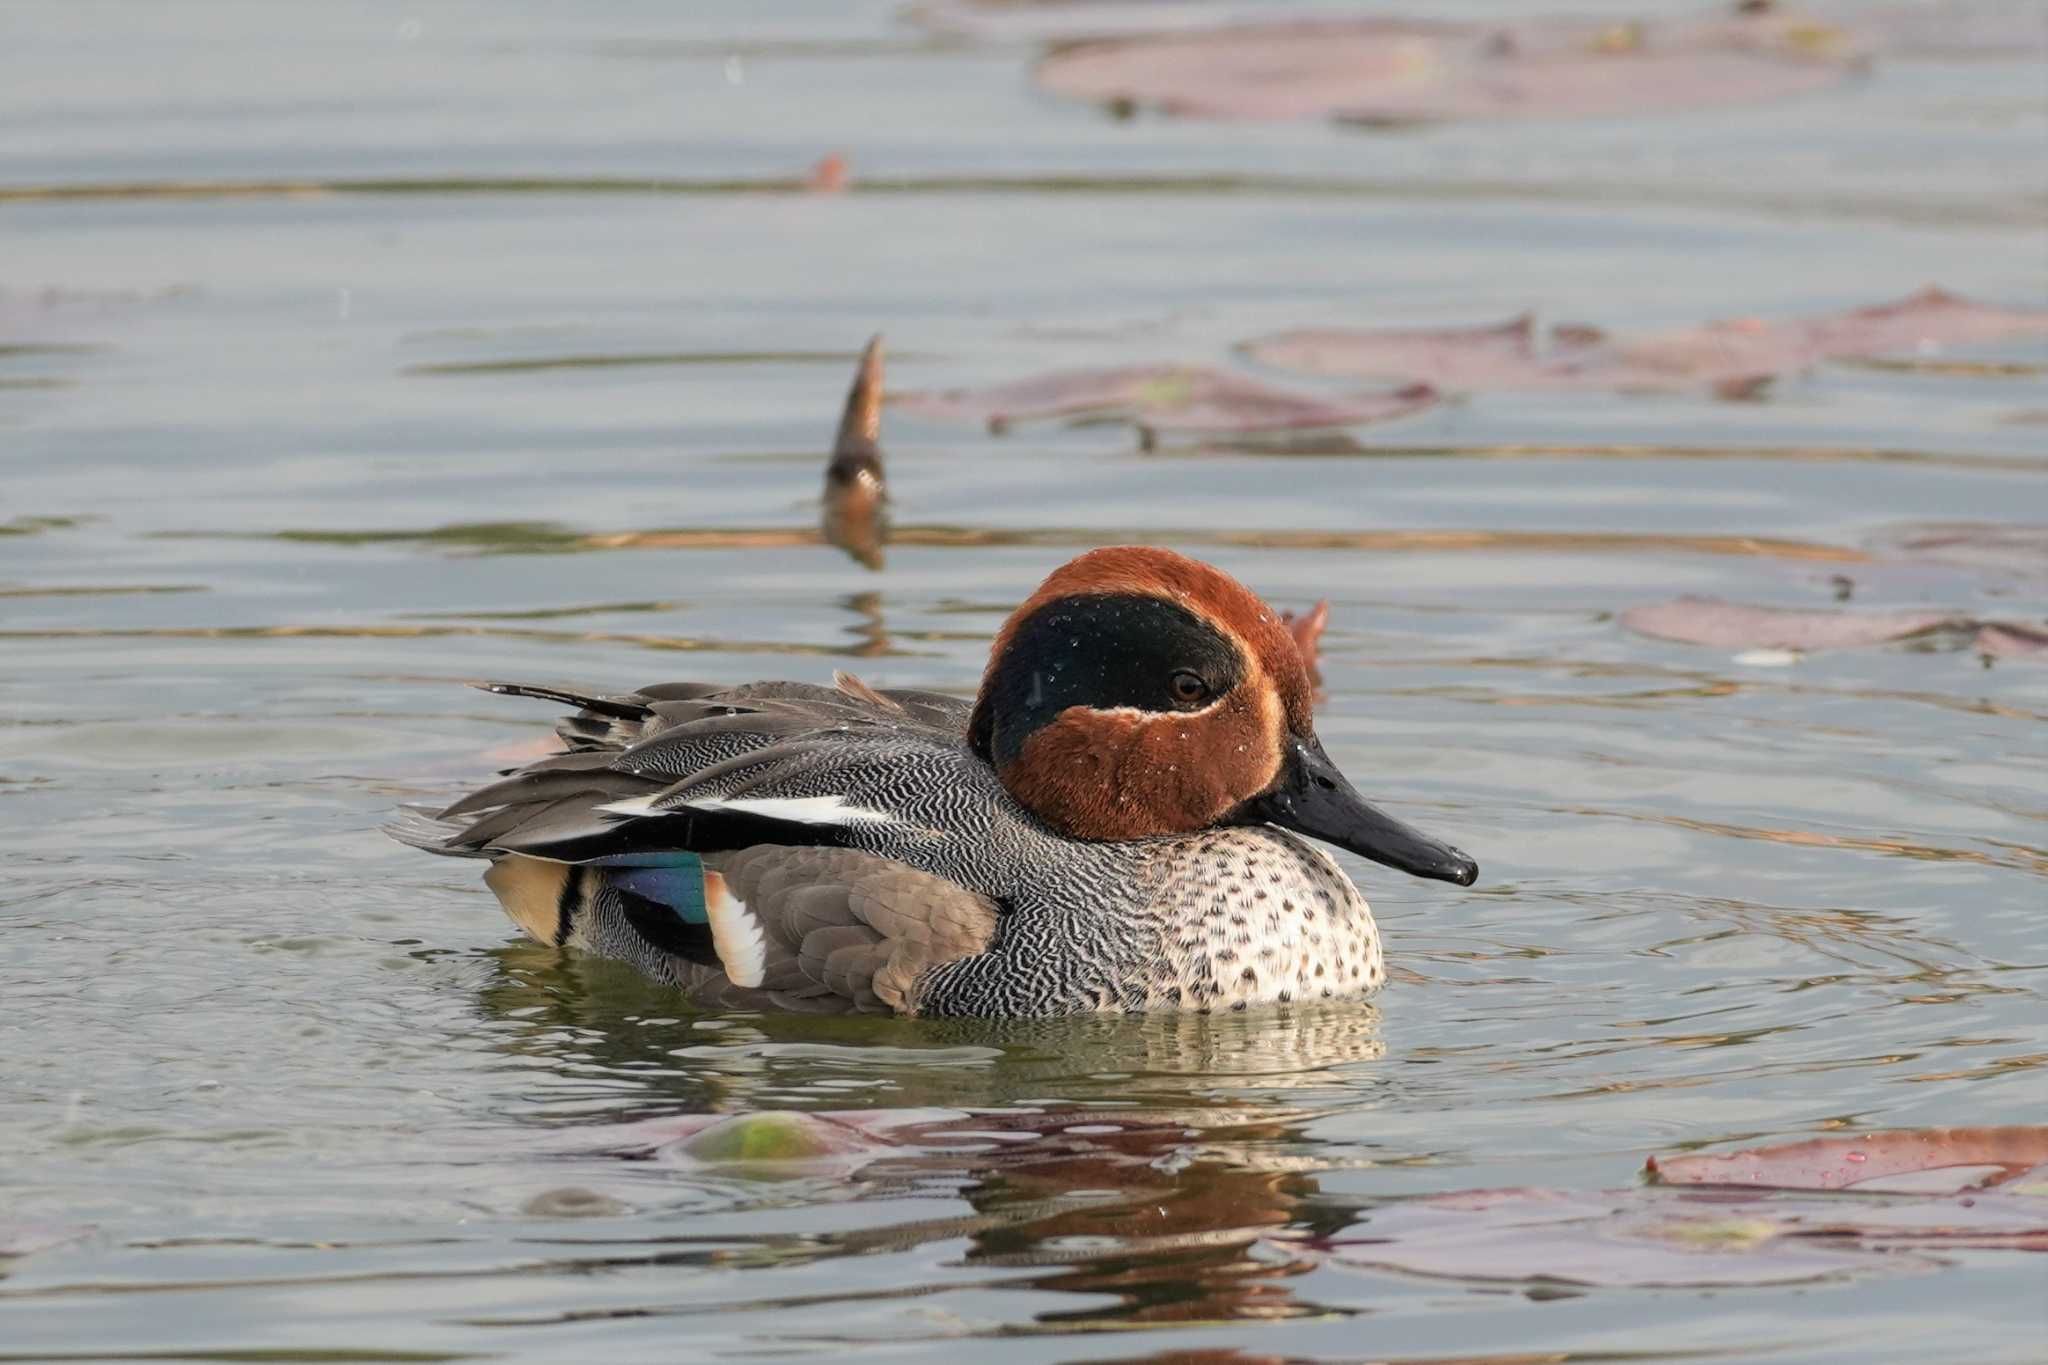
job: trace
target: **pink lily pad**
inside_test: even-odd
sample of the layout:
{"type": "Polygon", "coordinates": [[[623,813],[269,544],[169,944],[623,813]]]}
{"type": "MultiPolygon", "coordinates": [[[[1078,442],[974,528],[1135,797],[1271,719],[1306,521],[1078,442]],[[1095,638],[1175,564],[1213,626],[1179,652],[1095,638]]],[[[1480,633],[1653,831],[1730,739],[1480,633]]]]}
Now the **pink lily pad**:
{"type": "Polygon", "coordinates": [[[1833,1136],[1719,1154],[1694,1153],[1648,1158],[1645,1171],[1653,1179],[1668,1185],[1724,1185],[1802,1190],[1870,1189],[1902,1176],[1935,1173],[1950,1177],[1939,1187],[1948,1192],[1991,1187],[2026,1175],[2048,1164],[2048,1125],[2016,1125],[1881,1132],[1857,1137],[1833,1136]]]}
{"type": "Polygon", "coordinates": [[[1620,624],[1637,633],[1671,641],[1729,649],[1784,649],[1804,652],[1875,645],[1971,624],[1969,616],[1945,609],[1863,611],[1832,608],[1785,608],[1744,605],[1706,597],[1688,596],[1669,602],[1631,608],[1620,614],[1620,624]]]}
{"type": "Polygon", "coordinates": [[[1535,1189],[1484,1190],[1406,1200],[1377,1208],[1345,1236],[1313,1244],[1341,1263],[1462,1279],[1633,1287],[1732,1286],[1795,1283],[1847,1275],[1931,1270],[1941,1263],[1930,1254],[1958,1248],[2048,1250],[2048,1199],[1990,1194],[1936,1198],[1806,1196],[1661,1190],[1654,1188],[1583,1193],[1535,1189]]]}
{"type": "Polygon", "coordinates": [[[1555,20],[1498,28],[1405,19],[1305,20],[1083,44],[1052,53],[1039,66],[1036,79],[1050,93],[1122,107],[1149,107],[1180,115],[1261,119],[1323,117],[1378,123],[1463,119],[1611,115],[1723,106],[1806,93],[1840,81],[1852,70],[1849,35],[1814,21],[1776,12],[1711,21],[1662,25],[1555,20]]]}
{"type": "Polygon", "coordinates": [[[2048,630],[2007,622],[1994,622],[1981,625],[1972,641],[1972,650],[1988,658],[2016,658],[2036,656],[2048,651],[2048,630]]]}
{"type": "Polygon", "coordinates": [[[1232,432],[1349,426],[1410,415],[1437,402],[1436,392],[1420,384],[1392,392],[1330,398],[1296,392],[1216,369],[1195,366],[1139,365],[1062,371],[985,389],[899,395],[890,400],[904,411],[931,418],[982,423],[998,433],[1014,422],[1036,418],[1091,417],[1130,420],[1150,430],[1232,432]]]}
{"type": "Polygon", "coordinates": [[[1974,302],[1932,285],[1902,299],[1859,309],[1837,316],[1812,319],[1795,325],[1816,355],[1827,357],[1871,357],[1998,341],[2012,336],[2048,335],[2048,310],[2011,309],[1974,302]]]}
{"type": "Polygon", "coordinates": [[[1539,329],[1531,316],[1523,315],[1498,324],[1448,328],[1368,330],[1336,328],[1291,330],[1244,342],[1240,349],[1265,364],[1315,374],[1424,382],[1448,391],[1549,387],[1571,373],[1570,364],[1597,350],[1601,337],[1594,329],[1579,326],[1539,329]]]}
{"type": "Polygon", "coordinates": [[[1540,329],[1526,316],[1500,323],[1463,328],[1366,330],[1333,328],[1281,332],[1244,343],[1240,349],[1261,362],[1320,375],[1422,380],[1448,391],[1579,390],[1648,391],[1709,388],[1731,397],[1745,396],[1781,372],[1802,367],[1811,359],[1801,339],[1756,323],[1732,322],[1629,340],[1610,340],[1595,328],[1578,324],[1540,329]]]}
{"type": "Polygon", "coordinates": [[[1025,5],[998,0],[933,0],[909,8],[906,17],[946,37],[1001,43],[1051,43],[1176,32],[1258,20],[1271,11],[1241,0],[1039,0],[1025,5]]]}
{"type": "Polygon", "coordinates": [[[2013,309],[1977,303],[1931,287],[1899,300],[1831,316],[1783,321],[1734,319],[1634,337],[1609,338],[1580,324],[1540,329],[1527,317],[1476,327],[1436,329],[1305,329],[1274,334],[1244,343],[1241,349],[1261,362],[1322,375],[1422,381],[1448,391],[1555,389],[1653,390],[1707,388],[1731,397],[1746,396],[1774,378],[1828,360],[1872,358],[1908,353],[1918,356],[2020,336],[2048,334],[2048,310],[2013,309]]]}
{"type": "Polygon", "coordinates": [[[1909,522],[1888,527],[1868,540],[1872,549],[1889,557],[1973,569],[2048,576],[2048,524],[1969,522],[1909,522]]]}

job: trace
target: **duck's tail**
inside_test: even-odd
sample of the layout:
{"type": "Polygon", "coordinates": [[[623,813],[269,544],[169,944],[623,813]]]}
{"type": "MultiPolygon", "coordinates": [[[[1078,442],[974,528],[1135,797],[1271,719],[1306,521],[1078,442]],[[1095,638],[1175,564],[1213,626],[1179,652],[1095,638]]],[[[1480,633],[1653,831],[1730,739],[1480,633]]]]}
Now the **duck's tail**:
{"type": "Polygon", "coordinates": [[[398,842],[429,852],[472,857],[489,857],[488,852],[457,846],[454,841],[466,831],[468,822],[442,818],[433,807],[401,805],[392,819],[382,826],[383,832],[398,842]]]}

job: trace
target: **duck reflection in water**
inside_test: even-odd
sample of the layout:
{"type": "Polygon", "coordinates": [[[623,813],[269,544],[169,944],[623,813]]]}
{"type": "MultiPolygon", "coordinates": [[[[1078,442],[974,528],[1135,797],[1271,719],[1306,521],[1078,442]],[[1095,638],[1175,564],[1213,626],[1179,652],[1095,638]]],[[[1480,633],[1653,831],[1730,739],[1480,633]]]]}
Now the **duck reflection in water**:
{"type": "MultiPolygon", "coordinates": [[[[1042,1272],[1002,1283],[1061,1294],[1037,1319],[1066,1327],[1283,1319],[1326,1312],[1290,1287],[1315,1261],[1291,1249],[1297,1238],[1334,1234],[1356,1216],[1323,1200],[1317,1176],[1325,1164],[1301,1138],[1307,1111],[1289,1106],[1286,1092],[1343,1085],[1385,1053],[1372,1006],[1296,1006],[1223,1016],[1163,1014],[1042,1021],[861,1021],[858,1038],[847,1037],[848,1022],[791,1015],[724,1015],[710,1032],[660,1017],[661,995],[617,963],[551,956],[519,944],[497,952],[509,978],[485,992],[486,1008],[514,1029],[500,1040],[540,1065],[559,1055],[570,1091],[580,1079],[617,1103],[619,1082],[632,1080],[643,1098],[613,1111],[627,1121],[549,1132],[549,1146],[587,1168],[575,1178],[606,1189],[605,1166],[625,1160],[636,1178],[621,1194],[645,1193],[650,1163],[681,1183],[833,1178],[853,1200],[873,1201],[872,1225],[777,1246],[772,1262],[894,1252],[963,1241],[962,1266],[1042,1272]],[[822,1134],[824,1156],[762,1161],[730,1158],[753,1142],[706,1140],[714,1131],[757,1122],[788,1125],[799,1144],[822,1134]],[[958,1216],[887,1223],[891,1201],[957,1198],[958,1216]],[[889,1108],[840,1109],[865,1075],[889,1108]],[[809,1090],[822,1105],[799,1116],[787,1108],[809,1090]]],[[[751,1253],[724,1244],[704,1256],[744,1269],[751,1253]]]]}

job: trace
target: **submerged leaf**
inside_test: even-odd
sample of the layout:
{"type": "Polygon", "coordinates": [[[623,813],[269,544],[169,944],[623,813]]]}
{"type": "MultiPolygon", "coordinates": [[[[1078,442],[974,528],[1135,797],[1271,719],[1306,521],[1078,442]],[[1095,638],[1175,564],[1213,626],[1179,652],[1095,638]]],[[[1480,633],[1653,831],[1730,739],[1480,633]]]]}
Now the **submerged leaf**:
{"type": "Polygon", "coordinates": [[[1968,615],[1944,609],[1880,611],[1855,611],[1837,608],[1787,608],[1744,605],[1707,597],[1686,596],[1671,602],[1630,608],[1618,618],[1624,627],[1655,638],[1728,649],[1788,649],[1802,652],[1873,645],[1971,624],[1968,615]]]}
{"type": "Polygon", "coordinates": [[[1498,27],[1412,19],[1366,18],[1263,23],[1083,44],[1056,51],[1039,64],[1037,79],[1051,93],[1123,107],[1145,106],[1176,114],[1223,118],[1335,117],[1366,123],[1616,114],[1718,106],[1802,94],[1839,81],[1849,73],[1855,44],[1844,30],[1776,12],[1700,22],[1644,24],[1555,19],[1498,27]]]}
{"type": "Polygon", "coordinates": [[[2048,1164],[2048,1125],[2018,1125],[1881,1132],[1858,1137],[1830,1136],[1721,1154],[1687,1154],[1648,1158],[1646,1173],[1659,1183],[1683,1185],[1724,1185],[1801,1190],[1866,1188],[1907,1175],[1944,1171],[1954,1177],[1936,1188],[1949,1192],[1995,1186],[2048,1164]]]}
{"type": "Polygon", "coordinates": [[[1201,366],[1138,365],[1061,371],[984,389],[904,394],[890,400],[901,409],[924,417],[983,423],[998,432],[1017,421],[1041,418],[1095,416],[1128,419],[1152,430],[1197,431],[1252,431],[1349,426],[1408,415],[1436,403],[1436,392],[1420,384],[1389,393],[1327,397],[1291,391],[1239,375],[1201,366]]]}

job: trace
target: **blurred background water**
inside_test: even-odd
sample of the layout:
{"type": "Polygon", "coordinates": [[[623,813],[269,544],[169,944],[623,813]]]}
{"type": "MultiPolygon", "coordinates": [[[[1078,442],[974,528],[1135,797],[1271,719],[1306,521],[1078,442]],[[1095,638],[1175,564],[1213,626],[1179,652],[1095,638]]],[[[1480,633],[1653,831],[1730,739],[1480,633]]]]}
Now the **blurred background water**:
{"type": "MultiPolygon", "coordinates": [[[[999,435],[892,413],[884,432],[900,537],[874,572],[818,540],[817,476],[859,345],[886,333],[892,389],[947,389],[1079,365],[1192,361],[1334,393],[1245,363],[1233,344],[1284,327],[1482,323],[1522,312],[1634,331],[1832,312],[1938,285],[2009,307],[2048,303],[2048,121],[2041,54],[1887,56],[1827,91],[1717,110],[1399,128],[1117,116],[1034,89],[1035,41],[961,35],[882,3],[15,3],[0,7],[0,881],[0,1359],[951,1358],[967,1337],[990,1359],[2037,1360],[2045,1320],[2034,1258],[1965,1252],[1941,1270],[1762,1289],[1567,1289],[1341,1268],[1301,1253],[1297,1236],[1352,1228],[1383,1200],[1480,1186],[1623,1186],[1649,1151],[1849,1129],[2048,1118],[2047,666],[1936,641],[1788,657],[1661,642],[1622,630],[1617,612],[1689,592],[1782,606],[1936,605],[2039,626],[2048,606],[2041,535],[1990,552],[1906,553],[1921,523],[2048,524],[2048,343],[2011,340],[1947,366],[1822,365],[1738,403],[1703,394],[1485,394],[1321,443],[1136,439],[1125,425],[1027,426],[999,435]],[[461,679],[807,678],[971,690],[1000,616],[1075,548],[1136,539],[1213,559],[1285,608],[1330,600],[1320,731],[1365,792],[1477,855],[1483,881],[1464,891],[1352,865],[1387,930],[1395,980],[1376,1006],[1031,1027],[692,1015],[616,969],[521,943],[467,867],[419,857],[375,833],[395,801],[449,795],[543,732],[548,713],[463,689],[461,679]],[[616,1124],[782,1108],[1042,1116],[1041,1137],[782,1178],[620,1155],[616,1124]],[[849,169],[843,192],[804,188],[827,155],[849,169]]],[[[1521,18],[1526,8],[1474,0],[1431,13],[1521,18]]],[[[1683,15],[1678,5],[1601,3],[1595,14],[1683,15]]]]}

